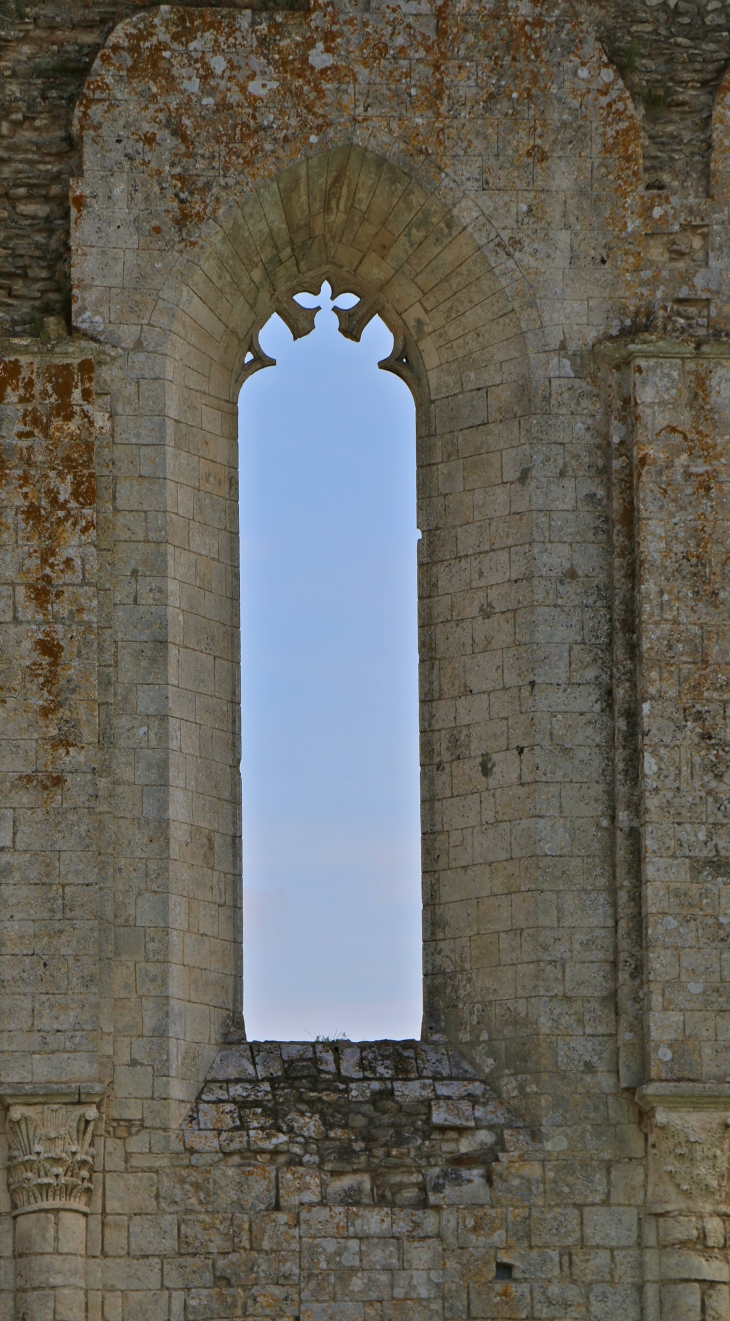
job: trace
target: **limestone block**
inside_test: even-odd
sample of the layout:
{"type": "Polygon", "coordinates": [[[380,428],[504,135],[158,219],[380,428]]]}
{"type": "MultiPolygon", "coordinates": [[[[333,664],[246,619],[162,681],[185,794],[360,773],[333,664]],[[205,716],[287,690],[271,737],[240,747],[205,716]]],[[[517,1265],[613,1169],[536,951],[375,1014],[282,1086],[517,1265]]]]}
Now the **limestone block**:
{"type": "Polygon", "coordinates": [[[656,1107],[649,1121],[649,1169],[648,1202],[655,1211],[672,1211],[715,1212],[729,1207],[728,1173],[730,1165],[730,1112],[705,1109],[682,1110],[656,1107]]]}
{"type": "Polygon", "coordinates": [[[0,848],[13,848],[13,811],[5,808],[0,811],[0,848]]]}
{"type": "Polygon", "coordinates": [[[85,1256],[87,1244],[87,1221],[76,1212],[68,1211],[59,1211],[57,1222],[57,1251],[61,1254],[74,1254],[78,1256],[85,1256]]]}
{"type": "Polygon", "coordinates": [[[105,1180],[107,1210],[111,1214],[125,1214],[154,1213],[156,1209],[157,1177],[152,1173],[139,1172],[134,1174],[116,1173],[108,1173],[105,1180]]]}
{"type": "Polygon", "coordinates": [[[717,1285],[706,1289],[704,1293],[704,1300],[705,1314],[709,1321],[726,1321],[730,1314],[730,1293],[725,1285],[717,1285]]]}
{"type": "Polygon", "coordinates": [[[684,1283],[686,1284],[664,1285],[661,1290],[661,1321],[701,1321],[701,1295],[699,1285],[694,1283],[684,1283]]]}
{"type": "Polygon", "coordinates": [[[588,1207],[583,1211],[584,1240],[587,1245],[614,1248],[634,1246],[638,1241],[638,1214],[634,1207],[618,1208],[588,1207]]]}

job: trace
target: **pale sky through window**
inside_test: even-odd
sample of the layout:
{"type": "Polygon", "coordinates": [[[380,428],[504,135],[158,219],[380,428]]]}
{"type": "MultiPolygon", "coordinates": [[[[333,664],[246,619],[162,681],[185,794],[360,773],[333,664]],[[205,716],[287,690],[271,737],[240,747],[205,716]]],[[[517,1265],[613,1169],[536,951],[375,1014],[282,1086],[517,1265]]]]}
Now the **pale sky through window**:
{"type": "Polygon", "coordinates": [[[421,1012],[421,924],[418,762],[415,452],[415,412],[411,393],[397,377],[376,368],[392,347],[392,337],[379,318],[369,324],[358,346],[339,335],[327,285],[316,299],[302,295],[299,301],[322,305],[313,334],[295,342],[278,316],[267,324],[259,341],[278,366],[258,372],[243,386],[239,403],[242,594],[242,682],[244,886],[244,1011],[249,1039],[307,1040],[318,1034],[344,1033],[354,1040],[419,1036],[421,1012]]]}

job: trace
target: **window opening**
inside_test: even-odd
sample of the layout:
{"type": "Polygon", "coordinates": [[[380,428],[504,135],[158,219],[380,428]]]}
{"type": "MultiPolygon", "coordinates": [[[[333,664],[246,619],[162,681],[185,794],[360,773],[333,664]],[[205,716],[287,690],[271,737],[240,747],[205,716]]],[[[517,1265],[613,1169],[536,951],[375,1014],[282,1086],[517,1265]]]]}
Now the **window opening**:
{"type": "Polygon", "coordinates": [[[275,371],[258,371],[244,382],[239,401],[242,645],[242,750],[244,897],[244,1012],[249,1039],[402,1039],[419,1035],[421,1012],[421,922],[418,757],[415,414],[412,393],[392,374],[409,371],[407,352],[377,315],[366,324],[358,344],[338,332],[360,333],[357,294],[332,297],[326,282],[318,295],[296,294],[305,327],[296,343],[280,315],[273,315],[243,358],[244,369],[276,363],[275,371]],[[377,369],[388,358],[389,372],[377,369]]]}

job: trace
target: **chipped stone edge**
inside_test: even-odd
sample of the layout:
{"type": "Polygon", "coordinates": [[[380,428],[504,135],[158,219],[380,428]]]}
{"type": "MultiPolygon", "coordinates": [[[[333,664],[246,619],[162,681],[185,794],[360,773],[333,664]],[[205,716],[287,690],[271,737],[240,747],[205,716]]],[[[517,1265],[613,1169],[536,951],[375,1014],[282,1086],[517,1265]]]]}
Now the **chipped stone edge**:
{"type": "Polygon", "coordinates": [[[707,1108],[724,1108],[730,1105],[730,1084],[681,1082],[654,1082],[643,1085],[637,1089],[635,1097],[637,1104],[642,1111],[650,1111],[659,1106],[666,1108],[696,1109],[707,1108]]]}
{"type": "Polygon", "coordinates": [[[630,362],[637,358],[682,359],[730,359],[730,340],[710,340],[705,342],[689,343],[682,341],[665,339],[649,340],[633,339],[613,343],[605,341],[594,344],[594,354],[599,362],[630,362]]]}
{"type": "Polygon", "coordinates": [[[121,357],[124,351],[116,346],[104,343],[73,331],[71,335],[59,338],[53,338],[22,336],[0,336],[0,358],[22,357],[41,358],[49,355],[74,358],[80,355],[87,356],[91,353],[104,360],[111,360],[121,357]]]}
{"type": "Polygon", "coordinates": [[[21,1101],[27,1104],[59,1103],[66,1104],[82,1104],[98,1102],[106,1095],[106,1084],[88,1082],[76,1084],[60,1083],[28,1083],[22,1084],[0,1083],[0,1103],[8,1107],[21,1101]]]}

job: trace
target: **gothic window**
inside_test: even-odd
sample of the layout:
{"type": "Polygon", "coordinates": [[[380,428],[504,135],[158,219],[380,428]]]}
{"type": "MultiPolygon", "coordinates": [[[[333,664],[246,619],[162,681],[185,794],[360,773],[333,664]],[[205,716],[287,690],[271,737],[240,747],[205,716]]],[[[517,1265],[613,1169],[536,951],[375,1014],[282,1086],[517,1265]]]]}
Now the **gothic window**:
{"type": "Polygon", "coordinates": [[[420,852],[418,753],[415,426],[413,397],[398,376],[409,378],[408,354],[366,299],[326,284],[277,303],[277,313],[249,344],[239,405],[242,602],[242,752],[244,869],[244,1008],[249,1038],[293,1039],[342,1034],[352,1039],[418,1037],[421,1012],[420,852]],[[277,360],[275,371],[255,371],[277,360]]]}

